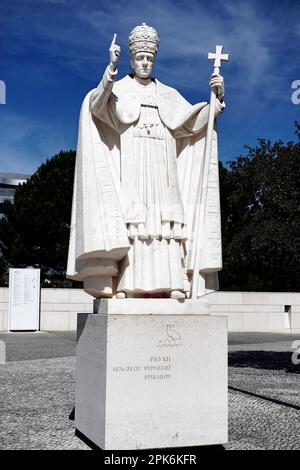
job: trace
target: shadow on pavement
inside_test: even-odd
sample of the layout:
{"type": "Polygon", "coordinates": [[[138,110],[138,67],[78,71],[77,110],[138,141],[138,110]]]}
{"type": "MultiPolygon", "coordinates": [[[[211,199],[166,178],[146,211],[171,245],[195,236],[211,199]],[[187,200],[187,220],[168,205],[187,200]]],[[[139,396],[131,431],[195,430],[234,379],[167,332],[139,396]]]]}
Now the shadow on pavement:
{"type": "Polygon", "coordinates": [[[74,421],[75,419],[75,406],[74,406],[70,414],[69,415],[69,420],[70,420],[74,421]]]}
{"type": "Polygon", "coordinates": [[[300,373],[300,364],[298,365],[292,363],[292,352],[264,351],[237,351],[229,353],[228,363],[229,367],[248,367],[253,368],[264,369],[283,370],[288,373],[300,373]]]}

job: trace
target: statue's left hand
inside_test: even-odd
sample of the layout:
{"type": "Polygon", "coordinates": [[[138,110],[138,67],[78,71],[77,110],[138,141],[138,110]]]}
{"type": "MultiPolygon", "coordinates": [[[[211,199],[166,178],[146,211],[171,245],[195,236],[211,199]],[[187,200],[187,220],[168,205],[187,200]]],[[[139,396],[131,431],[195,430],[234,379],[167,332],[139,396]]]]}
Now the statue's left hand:
{"type": "Polygon", "coordinates": [[[217,96],[220,101],[223,101],[225,92],[224,84],[224,80],[222,76],[216,73],[211,74],[211,78],[209,84],[211,88],[216,90],[216,92],[217,96]]]}

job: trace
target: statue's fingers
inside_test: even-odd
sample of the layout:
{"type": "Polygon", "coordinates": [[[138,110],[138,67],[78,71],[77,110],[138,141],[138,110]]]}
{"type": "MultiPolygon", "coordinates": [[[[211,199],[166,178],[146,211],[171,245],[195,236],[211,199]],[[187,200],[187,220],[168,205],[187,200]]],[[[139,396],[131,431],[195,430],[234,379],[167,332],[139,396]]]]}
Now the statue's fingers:
{"type": "Polygon", "coordinates": [[[114,33],[113,38],[111,44],[110,48],[111,47],[114,46],[116,42],[117,35],[118,34],[114,33]]]}

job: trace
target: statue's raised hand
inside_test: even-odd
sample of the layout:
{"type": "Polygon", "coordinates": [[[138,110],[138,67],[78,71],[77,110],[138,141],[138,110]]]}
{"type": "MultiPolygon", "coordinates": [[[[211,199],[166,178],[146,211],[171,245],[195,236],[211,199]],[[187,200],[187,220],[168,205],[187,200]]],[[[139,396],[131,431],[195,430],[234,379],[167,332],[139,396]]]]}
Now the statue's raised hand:
{"type": "Polygon", "coordinates": [[[120,56],[121,50],[120,45],[119,47],[116,43],[117,34],[115,32],[109,49],[110,63],[110,65],[111,69],[115,70],[120,56]]]}

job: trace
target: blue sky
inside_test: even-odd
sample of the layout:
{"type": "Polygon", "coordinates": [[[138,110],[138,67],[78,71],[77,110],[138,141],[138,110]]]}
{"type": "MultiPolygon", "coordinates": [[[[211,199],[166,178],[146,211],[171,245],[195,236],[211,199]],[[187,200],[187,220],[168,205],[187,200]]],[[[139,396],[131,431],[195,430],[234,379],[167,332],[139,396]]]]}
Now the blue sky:
{"type": "Polygon", "coordinates": [[[47,158],[63,150],[76,147],[78,119],[81,103],[86,93],[97,85],[108,62],[108,49],[114,32],[118,33],[118,42],[122,48],[119,70],[120,78],[130,71],[127,47],[127,37],[132,28],[143,21],[157,28],[160,38],[160,48],[154,75],[165,83],[175,87],[192,103],[209,100],[208,83],[213,64],[207,60],[207,53],[215,51],[215,44],[224,44],[224,52],[230,53],[230,61],[223,66],[222,73],[225,79],[226,109],[219,121],[219,143],[220,159],[225,162],[245,153],[244,144],[255,145],[259,136],[274,140],[294,140],[294,121],[300,118],[300,106],[292,103],[292,82],[300,79],[299,54],[300,32],[300,2],[296,0],[285,1],[257,0],[235,1],[217,0],[213,1],[191,0],[123,0],[0,0],[0,79],[6,83],[6,105],[0,105],[0,171],[32,173],[47,158]]]}

